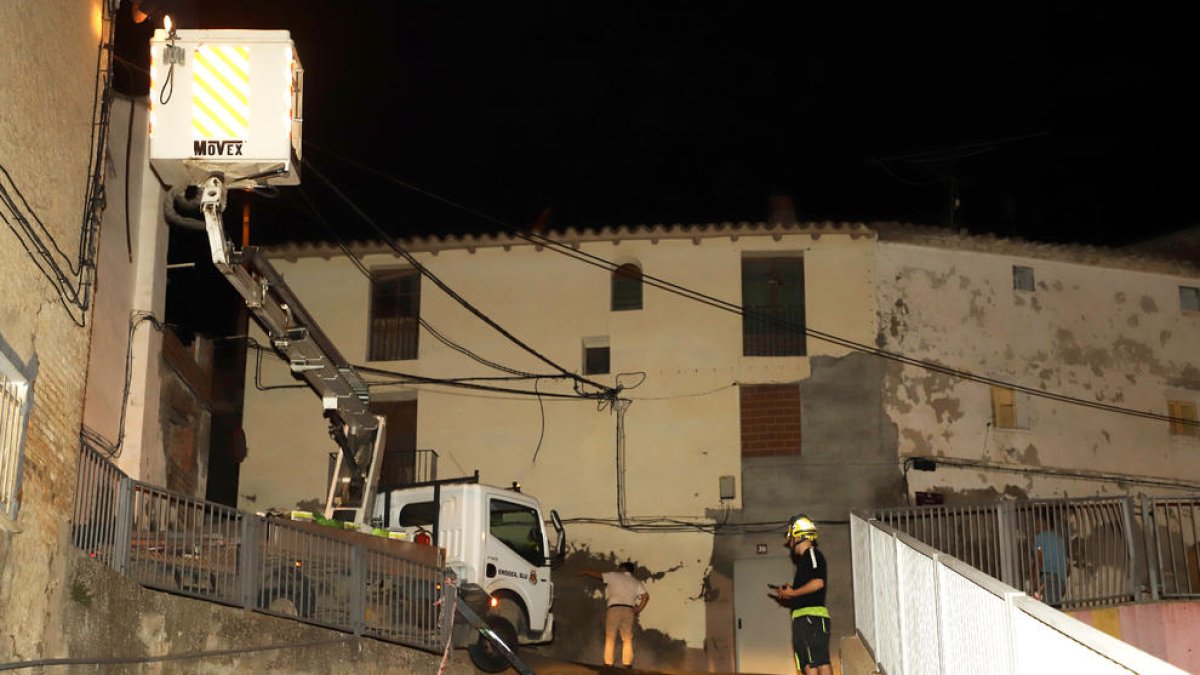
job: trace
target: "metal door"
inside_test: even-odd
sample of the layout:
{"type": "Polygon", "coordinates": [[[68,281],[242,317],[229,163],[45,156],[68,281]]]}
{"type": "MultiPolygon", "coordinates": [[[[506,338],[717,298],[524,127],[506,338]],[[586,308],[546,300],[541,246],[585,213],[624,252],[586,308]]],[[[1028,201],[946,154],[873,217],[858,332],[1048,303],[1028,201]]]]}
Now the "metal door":
{"type": "Polygon", "coordinates": [[[763,557],[736,560],[734,564],[734,594],[736,661],[736,672],[770,675],[794,675],[795,670],[791,647],[790,612],[768,596],[767,584],[783,584],[792,582],[794,570],[789,557],[763,557]]]}

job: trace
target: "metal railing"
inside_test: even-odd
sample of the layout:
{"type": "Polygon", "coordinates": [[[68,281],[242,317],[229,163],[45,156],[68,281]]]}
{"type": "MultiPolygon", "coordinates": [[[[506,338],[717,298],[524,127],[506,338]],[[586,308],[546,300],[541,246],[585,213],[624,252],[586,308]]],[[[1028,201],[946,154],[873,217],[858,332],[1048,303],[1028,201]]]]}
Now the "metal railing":
{"type": "Polygon", "coordinates": [[[1059,607],[1072,608],[1092,607],[1135,600],[1141,578],[1135,541],[1135,508],[1131,498],[1091,498],[1087,499],[1045,500],[954,506],[928,506],[879,510],[875,514],[876,519],[939,551],[952,556],[990,576],[1059,607]]]}
{"type": "Polygon", "coordinates": [[[1149,555],[1156,564],[1151,566],[1150,587],[1154,598],[1200,598],[1200,502],[1200,497],[1183,497],[1179,498],[1143,498],[1141,511],[1145,520],[1149,555]]]}
{"type": "Polygon", "coordinates": [[[744,306],[743,321],[743,355],[748,356],[801,356],[806,354],[805,311],[803,307],[795,307],[772,305],[744,306]]]}
{"type": "Polygon", "coordinates": [[[952,556],[942,553],[889,525],[856,512],[851,517],[855,618],[858,631],[883,672],[893,675],[916,673],[1010,674],[1015,673],[1184,673],[1175,667],[1049,607],[952,556]]]}
{"type": "Polygon", "coordinates": [[[418,358],[419,334],[420,326],[418,317],[373,317],[370,322],[370,330],[368,350],[368,361],[378,361],[412,360],[418,358]]]}
{"type": "Polygon", "coordinates": [[[322,532],[320,526],[253,515],[130,479],[92,448],[82,447],[72,523],[73,545],[145,586],[399,643],[432,652],[441,652],[450,636],[453,585],[445,584],[441,566],[409,559],[386,551],[388,541],[361,535],[348,536],[338,531],[322,532]]]}

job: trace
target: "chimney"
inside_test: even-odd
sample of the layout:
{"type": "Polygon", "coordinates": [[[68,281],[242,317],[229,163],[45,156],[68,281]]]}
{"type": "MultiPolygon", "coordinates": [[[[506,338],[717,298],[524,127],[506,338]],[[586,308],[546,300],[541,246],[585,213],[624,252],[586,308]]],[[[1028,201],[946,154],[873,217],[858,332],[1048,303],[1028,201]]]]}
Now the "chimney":
{"type": "Polygon", "coordinates": [[[768,206],[768,223],[772,224],[791,225],[796,223],[796,214],[794,204],[791,196],[783,194],[774,194],[769,197],[768,206]]]}

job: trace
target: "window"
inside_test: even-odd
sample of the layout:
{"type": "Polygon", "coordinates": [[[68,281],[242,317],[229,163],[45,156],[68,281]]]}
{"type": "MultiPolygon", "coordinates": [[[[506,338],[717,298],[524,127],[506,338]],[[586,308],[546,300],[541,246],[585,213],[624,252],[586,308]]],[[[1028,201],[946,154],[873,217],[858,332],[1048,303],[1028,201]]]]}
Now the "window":
{"type": "Polygon", "coordinates": [[[1200,426],[1197,426],[1198,419],[1197,414],[1197,406],[1194,401],[1168,400],[1168,414],[1172,419],[1169,424],[1170,435],[1177,436],[1200,437],[1200,426]]]}
{"type": "Polygon", "coordinates": [[[0,350],[0,514],[12,519],[16,519],[23,457],[23,449],[29,394],[29,382],[6,357],[4,352],[0,350]]]}
{"type": "Polygon", "coordinates": [[[805,315],[805,297],[803,259],[798,257],[774,258],[749,257],[742,260],[743,350],[744,356],[796,356],[806,354],[805,315]]]}
{"type": "Polygon", "coordinates": [[[643,278],[642,271],[636,264],[623,264],[613,271],[611,283],[611,311],[639,310],[643,308],[643,278]]]}
{"type": "Polygon", "coordinates": [[[742,457],[786,455],[797,455],[801,453],[801,406],[799,384],[781,384],[740,385],[741,441],[742,457]]]}
{"type": "Polygon", "coordinates": [[[1026,412],[1019,404],[1019,397],[1013,389],[1005,387],[991,386],[992,422],[994,427],[998,429],[1028,429],[1028,422],[1026,412]]]}
{"type": "Polygon", "coordinates": [[[414,270],[385,270],[374,271],[371,286],[370,315],[370,330],[368,360],[373,361],[416,360],[418,352],[420,289],[420,275],[414,270]]]}
{"type": "Polygon", "coordinates": [[[1179,286],[1181,311],[1186,312],[1196,312],[1200,313],[1200,288],[1179,286]]]}
{"type": "Polygon", "coordinates": [[[610,352],[608,336],[583,338],[583,374],[587,375],[610,374],[610,352]]]}
{"type": "Polygon", "coordinates": [[[545,565],[545,558],[542,523],[537,511],[529,507],[498,499],[491,499],[489,509],[490,516],[489,533],[495,537],[527,561],[536,566],[545,565]]]}
{"type": "Polygon", "coordinates": [[[1013,266],[1012,270],[1013,276],[1013,287],[1016,290],[1029,291],[1035,291],[1035,280],[1033,268],[1022,266],[1013,266]]]}

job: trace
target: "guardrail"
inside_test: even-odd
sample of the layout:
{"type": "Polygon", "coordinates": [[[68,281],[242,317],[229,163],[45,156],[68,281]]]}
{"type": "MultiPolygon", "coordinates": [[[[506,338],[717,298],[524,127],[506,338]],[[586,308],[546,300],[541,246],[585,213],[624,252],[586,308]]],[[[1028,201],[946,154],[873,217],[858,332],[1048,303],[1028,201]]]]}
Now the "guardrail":
{"type": "Polygon", "coordinates": [[[445,583],[437,549],[417,546],[310,524],[254,515],[130,479],[94,449],[82,446],[72,525],[73,545],[144,586],[261,612],[435,652],[442,651],[452,631],[453,585],[445,583]],[[388,549],[405,548],[406,556],[388,549]]]}
{"type": "Polygon", "coordinates": [[[942,553],[906,534],[861,513],[851,513],[851,524],[855,613],[857,630],[883,671],[889,674],[936,673],[1010,674],[1015,673],[1181,673],[1185,672],[1056,610],[952,556],[942,553]]]}
{"type": "Polygon", "coordinates": [[[1136,599],[1140,580],[1144,578],[1144,570],[1139,569],[1134,504],[1130,498],[1084,498],[1076,499],[1013,501],[977,505],[927,506],[876,510],[875,516],[880,521],[1007,584],[1067,609],[1107,605],[1136,599]],[[1039,561],[1039,548],[1046,549],[1044,562],[1039,561]]]}

